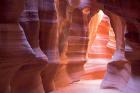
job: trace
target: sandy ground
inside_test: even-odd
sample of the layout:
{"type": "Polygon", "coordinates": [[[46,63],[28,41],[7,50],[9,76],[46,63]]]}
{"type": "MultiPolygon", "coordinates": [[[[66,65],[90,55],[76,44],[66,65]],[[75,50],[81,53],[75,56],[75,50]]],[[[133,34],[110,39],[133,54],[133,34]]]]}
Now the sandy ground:
{"type": "Polygon", "coordinates": [[[118,91],[119,90],[111,89],[100,89],[100,86],[101,80],[81,80],[81,81],[74,83],[68,86],[57,90],[50,93],[122,93],[118,91]]]}

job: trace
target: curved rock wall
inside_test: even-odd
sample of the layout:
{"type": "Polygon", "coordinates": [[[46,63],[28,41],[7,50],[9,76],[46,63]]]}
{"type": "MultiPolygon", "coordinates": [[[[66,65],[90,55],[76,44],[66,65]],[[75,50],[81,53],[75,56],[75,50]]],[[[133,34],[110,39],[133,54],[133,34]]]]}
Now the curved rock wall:
{"type": "MultiPolygon", "coordinates": [[[[126,76],[121,75],[121,77],[125,77],[123,78],[125,79],[121,81],[127,81],[123,84],[125,84],[125,88],[121,89],[125,92],[123,93],[129,93],[133,92],[134,93],[138,93],[139,89],[138,86],[140,86],[138,82],[139,82],[140,76],[139,78],[140,69],[138,68],[139,64],[138,60],[139,60],[139,42],[138,43],[139,39],[140,22],[139,24],[140,13],[138,12],[140,8],[139,6],[140,2],[139,0],[129,1],[131,0],[126,1],[120,0],[97,0],[105,4],[105,11],[109,11],[116,14],[118,16],[123,18],[121,18],[122,28],[126,28],[125,27],[126,24],[127,25],[127,29],[124,36],[122,33],[122,37],[126,39],[125,42],[125,49],[124,53],[127,60],[130,62],[131,66],[131,74],[124,75],[126,76]],[[124,25],[124,20],[125,22],[125,24],[124,25]],[[130,79],[129,77],[130,75],[130,79]]],[[[123,67],[123,69],[126,69],[127,74],[128,72],[130,73],[130,66],[129,68],[123,67]]],[[[114,19],[114,23],[120,22],[117,20],[116,19],[117,17],[112,18],[114,19]]],[[[115,38],[117,39],[116,40],[120,41],[122,40],[119,36],[115,38]]],[[[116,83],[116,87],[120,86],[118,85],[120,84],[116,83]]],[[[116,28],[119,29],[118,25],[116,24],[116,28]]],[[[118,58],[121,58],[119,55],[118,56],[118,58]]],[[[122,30],[122,31],[124,34],[124,30],[122,30]]],[[[118,74],[120,73],[121,74],[120,70],[119,73],[117,72],[118,74]]],[[[116,76],[118,76],[117,73],[116,76]]],[[[118,59],[120,60],[122,59],[118,59]]],[[[117,67],[116,65],[115,67],[117,67]]],[[[119,65],[118,67],[120,67],[119,65]]],[[[117,35],[117,32],[116,33],[117,35]]],[[[124,40],[123,41],[124,43],[124,40]]],[[[124,44],[123,45],[124,47],[124,44]]]]}
{"type": "MultiPolygon", "coordinates": [[[[107,66],[107,70],[103,81],[101,85],[102,88],[108,88],[113,87],[122,90],[126,93],[138,93],[140,84],[139,54],[140,42],[140,21],[139,23],[140,15],[140,5],[139,7],[140,1],[138,0],[129,0],[125,1],[121,0],[70,0],[28,0],[24,1],[12,0],[13,1],[5,0],[1,0],[0,3],[0,68],[0,93],[47,93],[52,90],[54,90],[54,86],[56,84],[60,85],[61,84],[56,82],[60,80],[64,81],[60,77],[64,76],[68,80],[67,83],[71,83],[79,80],[84,71],[83,66],[87,60],[86,53],[87,55],[88,41],[90,46],[93,41],[89,41],[89,37],[92,37],[94,41],[95,34],[91,34],[92,32],[88,32],[88,25],[91,15],[95,15],[100,8],[109,16],[111,25],[113,30],[115,34],[116,46],[116,50],[111,61],[107,66]],[[99,1],[100,3],[96,2],[99,1]]],[[[98,26],[103,26],[104,21],[98,26]]]]}
{"type": "Polygon", "coordinates": [[[1,68],[0,77],[0,86],[1,84],[0,92],[3,93],[32,93],[35,89],[36,93],[41,92],[39,93],[44,93],[42,90],[43,88],[40,77],[40,74],[43,68],[45,67],[46,63],[38,60],[38,58],[36,57],[34,52],[27,40],[23,30],[19,23],[19,18],[23,9],[24,5],[24,0],[20,1],[15,0],[11,1],[5,0],[1,0],[3,1],[0,1],[1,6],[1,10],[4,10],[0,15],[3,20],[3,22],[1,19],[0,30],[0,38],[1,36],[0,42],[1,40],[0,47],[0,55],[1,63],[0,70],[1,68]],[[25,85],[26,87],[26,88],[24,87],[25,85]]]}

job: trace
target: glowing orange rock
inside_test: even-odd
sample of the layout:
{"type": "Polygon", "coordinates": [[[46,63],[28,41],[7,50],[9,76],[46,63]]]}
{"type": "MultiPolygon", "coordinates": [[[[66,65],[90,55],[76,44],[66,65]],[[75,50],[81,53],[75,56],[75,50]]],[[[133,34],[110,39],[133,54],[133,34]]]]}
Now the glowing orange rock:
{"type": "Polygon", "coordinates": [[[107,45],[110,39],[109,33],[111,29],[110,22],[108,21],[110,21],[108,17],[106,16],[100,11],[98,14],[93,17],[91,21],[89,26],[91,27],[89,27],[90,31],[91,31],[89,37],[90,35],[89,39],[90,38],[89,44],[88,55],[89,58],[112,58],[113,52],[114,49],[109,49],[111,48],[107,47],[107,45]]]}

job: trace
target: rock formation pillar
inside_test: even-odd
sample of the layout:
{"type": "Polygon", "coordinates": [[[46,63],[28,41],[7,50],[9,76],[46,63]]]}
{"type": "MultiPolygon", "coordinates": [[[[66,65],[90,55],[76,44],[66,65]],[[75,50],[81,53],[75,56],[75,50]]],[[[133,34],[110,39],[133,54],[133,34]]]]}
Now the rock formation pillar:
{"type": "Polygon", "coordinates": [[[86,3],[81,0],[65,0],[63,1],[59,0],[55,0],[56,4],[55,2],[57,8],[56,8],[58,20],[58,28],[60,35],[59,41],[59,45],[60,53],[62,61],[62,64],[66,64],[66,69],[69,76],[72,80],[72,81],[76,81],[80,79],[80,74],[83,69],[83,66],[86,60],[86,51],[88,39],[87,36],[87,29],[85,29],[85,24],[86,18],[85,18],[86,16],[82,14],[82,9],[86,3]],[[79,17],[80,16],[82,17],[79,17]]]}
{"type": "Polygon", "coordinates": [[[27,0],[25,4],[24,10],[20,18],[20,23],[23,28],[28,41],[32,48],[35,53],[35,54],[38,59],[46,61],[47,64],[48,59],[47,61],[47,56],[41,51],[39,43],[40,42],[39,37],[39,33],[40,25],[38,11],[38,5],[39,3],[38,2],[40,1],[36,0],[27,0]]]}
{"type": "MultiPolygon", "coordinates": [[[[105,5],[105,9],[110,11],[120,16],[124,19],[125,19],[127,26],[127,33],[125,35],[126,39],[125,44],[126,42],[125,48],[126,46],[125,52],[125,56],[130,63],[131,65],[131,73],[129,78],[129,74],[126,73],[130,73],[130,65],[127,69],[125,66],[123,67],[124,71],[122,70],[118,71],[114,71],[117,72],[122,73],[121,78],[124,77],[124,79],[122,82],[124,82],[124,80],[127,82],[127,86],[125,83],[125,88],[123,89],[124,93],[137,93],[139,92],[139,88],[140,84],[139,85],[140,79],[140,69],[138,68],[139,66],[139,43],[140,21],[139,23],[140,17],[139,19],[140,15],[139,11],[140,7],[140,5],[139,7],[140,1],[138,0],[132,0],[134,1],[129,0],[125,1],[121,0],[97,0],[101,2],[105,5]],[[128,75],[125,75],[126,74],[128,75]]],[[[119,57],[120,55],[120,54],[115,56],[120,59],[122,57],[119,57]]],[[[117,87],[117,89],[120,84],[122,85],[122,83],[117,84],[116,82],[117,87]]],[[[119,29],[121,27],[116,25],[116,28],[119,29]]],[[[114,65],[112,69],[115,67],[115,68],[118,66],[116,66],[114,65]]],[[[117,76],[118,77],[120,75],[115,75],[115,77],[117,76]]],[[[118,21],[120,20],[116,20],[116,24],[118,21]]],[[[125,62],[120,62],[121,64],[125,62]]],[[[116,78],[113,79],[112,77],[112,81],[113,80],[116,78]]],[[[118,42],[119,40],[119,38],[118,37],[118,42]]],[[[121,36],[122,35],[118,36],[119,37],[121,36]]],[[[122,40],[121,38],[120,40],[122,40]]],[[[119,44],[121,44],[120,42],[119,44]]],[[[121,50],[120,52],[121,54],[121,50]]],[[[121,80],[120,78],[119,80],[121,80]]],[[[116,81],[118,82],[118,80],[116,81]]],[[[124,35],[123,36],[124,38],[124,35]]],[[[117,36],[116,37],[117,39],[117,36]]],[[[124,47],[124,44],[123,45],[124,47]]],[[[119,53],[119,50],[118,52],[119,53]]]]}
{"type": "Polygon", "coordinates": [[[128,62],[125,57],[125,46],[124,37],[125,27],[126,25],[123,19],[115,14],[114,14],[110,12],[111,13],[106,14],[109,15],[111,24],[114,32],[115,33],[116,45],[116,49],[111,61],[111,62],[108,63],[107,67],[107,71],[105,75],[104,79],[101,85],[102,88],[110,88],[108,87],[116,88],[122,90],[126,85],[128,81],[130,73],[130,66],[128,62]],[[120,82],[117,81],[119,80],[120,82]]]}
{"type": "MultiPolygon", "coordinates": [[[[1,84],[0,91],[2,93],[10,93],[11,88],[10,85],[11,80],[13,76],[19,67],[20,65],[20,61],[19,64],[16,60],[16,55],[15,55],[12,53],[18,49],[16,49],[15,48],[15,43],[16,39],[15,38],[15,34],[17,34],[21,32],[22,33],[18,23],[18,18],[23,8],[24,0],[23,1],[19,3],[17,0],[12,1],[10,2],[7,0],[1,0],[0,3],[0,38],[1,36],[0,41],[0,58],[1,62],[0,63],[0,86],[1,84]],[[18,3],[15,3],[18,2],[19,4],[19,6],[14,6],[18,3]],[[14,33],[14,34],[12,37],[11,35],[14,33]],[[18,8],[17,10],[14,8],[18,8]],[[6,74],[9,73],[11,74],[6,74]],[[17,1],[15,2],[13,1],[17,1]],[[12,2],[12,4],[10,3],[12,2]],[[10,18],[9,16],[10,14],[10,18]],[[12,48],[13,46],[13,50],[12,48]]],[[[18,45],[17,43],[16,48],[17,48],[17,44],[18,45]]]]}
{"type": "Polygon", "coordinates": [[[139,64],[140,60],[140,55],[139,57],[140,53],[140,29],[137,28],[138,25],[140,28],[140,22],[139,24],[135,24],[131,22],[128,22],[127,25],[127,30],[128,28],[126,35],[125,33],[126,41],[126,51],[125,55],[128,60],[130,61],[131,65],[131,73],[130,78],[127,85],[124,90],[124,93],[139,93],[140,89],[139,90],[140,84],[140,62],[139,64]]]}
{"type": "Polygon", "coordinates": [[[47,55],[48,59],[48,65],[41,74],[44,88],[46,93],[48,93],[48,92],[53,90],[55,88],[54,81],[55,76],[59,65],[60,63],[59,57],[58,44],[58,39],[57,22],[56,13],[54,5],[54,0],[39,0],[39,16],[40,22],[39,37],[41,50],[47,55]]]}
{"type": "Polygon", "coordinates": [[[1,68],[0,75],[0,81],[1,85],[0,92],[3,93],[43,93],[38,84],[40,81],[41,80],[37,77],[36,76],[38,72],[37,70],[39,70],[40,71],[43,67],[44,62],[38,62],[36,58],[32,49],[27,41],[24,33],[23,30],[19,24],[19,16],[20,16],[24,6],[24,0],[20,1],[16,0],[8,1],[10,0],[1,0],[0,3],[0,26],[0,57],[1,61],[0,70],[1,68]],[[22,68],[22,71],[19,76],[18,74],[21,70],[22,68]],[[18,80],[14,80],[17,78],[18,76],[18,80]],[[26,78],[23,79],[24,75],[26,78]],[[37,92],[32,92],[35,91],[37,92]]]}
{"type": "Polygon", "coordinates": [[[72,17],[72,21],[70,25],[69,33],[68,38],[68,49],[66,53],[67,57],[68,57],[68,61],[67,70],[70,76],[73,80],[74,81],[75,81],[79,80],[81,76],[84,73],[81,71],[84,71],[84,67],[83,67],[86,61],[86,56],[88,41],[88,32],[86,28],[85,30],[85,25],[86,25],[84,21],[85,21],[84,18],[85,20],[84,16],[85,17],[81,9],[76,8],[72,10],[74,11],[72,12],[71,13],[72,17]],[[79,17],[80,16],[82,17],[79,17]]]}

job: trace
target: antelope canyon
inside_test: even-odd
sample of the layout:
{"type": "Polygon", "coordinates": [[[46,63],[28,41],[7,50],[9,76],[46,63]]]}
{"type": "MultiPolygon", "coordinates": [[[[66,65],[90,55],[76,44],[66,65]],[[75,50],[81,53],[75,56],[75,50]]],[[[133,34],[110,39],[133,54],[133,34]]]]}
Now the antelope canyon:
{"type": "Polygon", "coordinates": [[[1,0],[0,3],[0,93],[139,93],[140,81],[140,35],[140,0],[1,0]]]}

